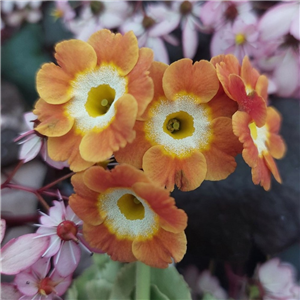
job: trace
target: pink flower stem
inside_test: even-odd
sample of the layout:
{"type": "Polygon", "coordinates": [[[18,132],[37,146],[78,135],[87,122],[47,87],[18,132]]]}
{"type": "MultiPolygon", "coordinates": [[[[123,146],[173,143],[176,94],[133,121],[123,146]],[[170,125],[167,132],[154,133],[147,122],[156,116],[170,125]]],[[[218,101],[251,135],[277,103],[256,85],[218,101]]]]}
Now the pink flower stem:
{"type": "Polygon", "coordinates": [[[16,216],[6,215],[2,213],[1,218],[5,220],[8,227],[9,226],[19,226],[23,225],[27,223],[38,223],[40,216],[40,214],[29,215],[23,216],[16,216]]]}
{"type": "MultiPolygon", "coordinates": [[[[55,192],[46,191],[42,191],[41,193],[46,195],[49,196],[57,197],[57,193],[55,192]]],[[[62,195],[62,199],[68,201],[69,199],[69,197],[65,196],[62,195]]]]}
{"type": "Polygon", "coordinates": [[[70,177],[76,173],[72,172],[56,180],[37,190],[39,193],[44,192],[42,191],[46,190],[60,182],[70,177]]]}
{"type": "Polygon", "coordinates": [[[16,166],[14,170],[10,173],[4,183],[1,184],[1,189],[5,188],[7,184],[11,181],[14,176],[19,169],[24,163],[24,162],[22,159],[16,166]]]}

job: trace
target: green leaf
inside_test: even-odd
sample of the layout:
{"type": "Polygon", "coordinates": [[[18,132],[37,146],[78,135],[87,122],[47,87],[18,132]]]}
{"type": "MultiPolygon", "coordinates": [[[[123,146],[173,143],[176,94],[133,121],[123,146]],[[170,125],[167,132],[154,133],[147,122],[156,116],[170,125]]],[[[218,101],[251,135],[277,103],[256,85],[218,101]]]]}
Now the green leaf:
{"type": "Polygon", "coordinates": [[[157,286],[152,284],[150,287],[150,299],[161,300],[170,300],[170,298],[169,298],[159,290],[157,286]]]}
{"type": "Polygon", "coordinates": [[[37,24],[26,24],[14,35],[10,39],[6,41],[2,47],[1,60],[2,65],[1,70],[3,78],[17,85],[27,102],[32,106],[38,97],[35,86],[35,82],[36,74],[42,64],[50,60],[50,56],[43,51],[42,40],[43,42],[43,32],[41,26],[37,24]]]}
{"type": "Polygon", "coordinates": [[[118,274],[120,269],[123,265],[119,262],[114,261],[110,260],[110,261],[106,263],[104,267],[101,271],[101,277],[111,283],[113,283],[115,280],[118,274]]]}
{"type": "Polygon", "coordinates": [[[136,263],[130,263],[125,265],[121,268],[112,288],[112,291],[109,299],[112,300],[118,299],[119,300],[130,300],[135,288],[136,263]]]}
{"type": "Polygon", "coordinates": [[[112,284],[108,283],[106,280],[98,279],[96,280],[94,280],[87,282],[85,287],[86,291],[86,298],[82,298],[86,300],[88,299],[95,300],[93,299],[101,300],[105,300],[109,299],[109,296],[111,292],[112,284]]]}
{"type": "Polygon", "coordinates": [[[77,300],[78,298],[78,292],[75,284],[73,284],[68,290],[66,296],[65,295],[65,300],[77,300]]]}
{"type": "Polygon", "coordinates": [[[99,269],[100,270],[104,268],[105,268],[105,266],[110,260],[109,256],[106,254],[98,254],[94,253],[93,256],[93,261],[94,261],[96,265],[99,269]]]}
{"type": "Polygon", "coordinates": [[[165,295],[170,299],[174,300],[178,299],[183,300],[181,299],[187,300],[192,299],[189,287],[185,281],[184,282],[183,276],[179,274],[175,267],[171,266],[167,269],[163,269],[151,268],[151,283],[157,286],[160,292],[165,295]]]}

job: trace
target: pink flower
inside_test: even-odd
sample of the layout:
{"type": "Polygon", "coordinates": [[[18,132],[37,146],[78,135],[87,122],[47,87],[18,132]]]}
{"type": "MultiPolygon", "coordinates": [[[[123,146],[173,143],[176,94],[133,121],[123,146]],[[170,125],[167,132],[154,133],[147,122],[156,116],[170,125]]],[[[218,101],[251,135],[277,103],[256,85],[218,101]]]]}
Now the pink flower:
{"type": "Polygon", "coordinates": [[[220,285],[218,280],[216,277],[212,276],[208,270],[206,270],[201,273],[198,280],[198,284],[197,284],[199,289],[202,294],[206,294],[207,293],[213,296],[215,299],[222,300],[228,299],[228,298],[225,291],[224,290],[220,285]]]}
{"type": "Polygon", "coordinates": [[[76,15],[75,11],[72,8],[67,0],[63,0],[59,1],[55,1],[55,4],[56,8],[53,12],[52,15],[56,18],[61,18],[66,22],[72,20],[76,15]]]}
{"type": "Polygon", "coordinates": [[[233,24],[228,24],[218,31],[216,31],[212,39],[211,44],[211,55],[214,56],[221,54],[234,54],[239,60],[241,63],[245,55],[252,56],[256,49],[258,45],[258,34],[257,29],[255,24],[246,24],[242,19],[238,18],[234,22],[233,24]]]}
{"type": "Polygon", "coordinates": [[[32,112],[24,113],[24,118],[27,126],[29,130],[21,134],[15,141],[23,140],[18,144],[22,144],[19,154],[19,159],[24,161],[25,163],[33,159],[40,153],[46,163],[53,167],[57,169],[62,169],[69,166],[66,162],[58,162],[51,159],[47,153],[46,138],[37,133],[34,129],[35,123],[37,120],[36,116],[32,112]]]}
{"type": "Polygon", "coordinates": [[[137,37],[139,45],[139,47],[148,47],[154,50],[154,59],[168,64],[169,62],[168,52],[164,43],[164,40],[174,45],[177,45],[177,40],[172,36],[169,33],[175,29],[178,25],[179,21],[175,15],[174,19],[174,14],[163,2],[158,4],[148,4],[144,12],[138,11],[130,18],[124,21],[124,23],[119,28],[121,33],[125,33],[132,30],[137,37]]]}
{"type": "MultiPolygon", "coordinates": [[[[79,263],[81,251],[80,251],[78,235],[79,226],[82,225],[82,221],[78,218],[69,206],[66,208],[63,201],[53,201],[54,206],[49,209],[49,215],[47,215],[42,213],[40,220],[41,225],[37,232],[41,236],[50,236],[50,244],[47,250],[43,253],[42,257],[50,257],[54,256],[54,265],[60,275],[65,277],[73,273],[79,263]]],[[[61,198],[60,193],[59,196],[61,198]]]]}
{"type": "Polygon", "coordinates": [[[205,28],[211,31],[214,30],[220,30],[224,25],[228,24],[232,24],[238,17],[244,21],[247,24],[255,23],[257,19],[252,10],[252,7],[249,1],[206,1],[202,7],[200,14],[200,18],[205,28]]]}
{"type": "Polygon", "coordinates": [[[41,258],[33,265],[28,269],[16,275],[15,279],[15,283],[18,289],[23,295],[19,300],[50,300],[54,299],[61,298],[57,297],[63,295],[69,286],[72,280],[72,276],[71,275],[63,277],[54,269],[49,275],[50,265],[50,258],[41,258]]]}
{"type": "Polygon", "coordinates": [[[300,298],[300,286],[296,285],[295,280],[295,273],[293,268],[291,265],[284,263],[280,263],[280,260],[277,258],[273,258],[265,263],[259,267],[258,272],[258,276],[261,284],[264,290],[265,294],[263,298],[265,300],[296,300],[300,298]]]}

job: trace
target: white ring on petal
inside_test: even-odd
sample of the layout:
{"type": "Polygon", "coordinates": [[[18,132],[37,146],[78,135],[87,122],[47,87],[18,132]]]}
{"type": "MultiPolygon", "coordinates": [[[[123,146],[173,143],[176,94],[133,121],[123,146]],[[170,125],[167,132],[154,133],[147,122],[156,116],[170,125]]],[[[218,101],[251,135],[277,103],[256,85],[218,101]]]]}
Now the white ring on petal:
{"type": "Polygon", "coordinates": [[[256,127],[257,132],[257,136],[256,139],[254,139],[251,133],[251,129],[250,132],[250,134],[253,141],[258,150],[259,155],[261,156],[262,153],[266,151],[268,152],[268,149],[266,145],[266,141],[268,140],[268,130],[266,126],[261,126],[263,127],[256,127]]]}
{"type": "Polygon", "coordinates": [[[183,96],[176,99],[176,101],[162,101],[157,105],[150,109],[151,119],[145,122],[145,131],[147,139],[159,145],[162,145],[167,150],[178,155],[184,154],[196,149],[199,150],[208,144],[209,140],[210,123],[207,110],[205,108],[205,104],[198,105],[193,98],[189,96],[183,96]],[[193,125],[195,129],[192,135],[181,139],[176,139],[164,131],[164,122],[169,115],[181,111],[185,112],[193,117],[193,125]]]}
{"type": "Polygon", "coordinates": [[[75,119],[75,124],[78,129],[85,133],[95,128],[103,128],[108,124],[115,115],[114,105],[113,104],[105,114],[97,117],[91,117],[87,111],[85,105],[87,101],[90,90],[104,84],[108,85],[115,90],[115,97],[114,104],[126,91],[127,81],[125,77],[120,76],[117,70],[111,66],[103,66],[91,72],[83,74],[79,74],[72,84],[74,96],[66,105],[66,110],[69,115],[75,119]]]}
{"type": "Polygon", "coordinates": [[[117,233],[118,235],[125,236],[132,238],[141,237],[147,237],[152,236],[157,229],[157,217],[156,215],[145,201],[145,200],[137,196],[131,189],[121,188],[114,188],[116,189],[111,189],[106,193],[100,195],[101,203],[101,210],[104,210],[107,214],[105,222],[109,229],[113,229],[114,233],[117,233]],[[130,194],[136,197],[140,201],[144,208],[144,219],[128,220],[120,210],[117,204],[120,198],[126,194],[130,194]]]}

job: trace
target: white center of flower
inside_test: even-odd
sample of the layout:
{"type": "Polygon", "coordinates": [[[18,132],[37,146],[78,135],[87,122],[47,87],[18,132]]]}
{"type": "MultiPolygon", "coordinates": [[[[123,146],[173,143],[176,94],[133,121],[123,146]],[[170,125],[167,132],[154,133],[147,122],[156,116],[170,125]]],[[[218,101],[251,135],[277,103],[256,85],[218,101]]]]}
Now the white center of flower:
{"type": "Polygon", "coordinates": [[[146,138],[156,144],[162,145],[168,151],[180,156],[188,153],[195,149],[199,150],[207,145],[209,140],[210,122],[208,116],[208,106],[205,104],[197,104],[193,98],[189,96],[183,96],[174,101],[162,101],[156,105],[150,110],[151,118],[145,122],[145,126],[146,138]],[[175,113],[179,113],[182,112],[189,116],[193,123],[191,132],[188,136],[181,138],[176,138],[170,134],[165,129],[165,122],[168,117],[169,116],[175,113]]]}
{"type": "Polygon", "coordinates": [[[100,198],[101,200],[101,210],[104,210],[107,214],[105,222],[109,229],[115,233],[120,236],[126,236],[131,238],[142,237],[146,238],[152,235],[157,229],[157,217],[146,202],[146,201],[135,195],[135,194],[131,189],[121,188],[117,188],[113,189],[110,189],[107,193],[101,194],[100,198]],[[128,219],[121,210],[118,204],[120,198],[127,194],[133,195],[137,200],[141,203],[136,205],[142,205],[144,210],[143,219],[128,219]]]}
{"type": "MultiPolygon", "coordinates": [[[[115,114],[115,109],[113,104],[108,109],[106,113],[98,116],[91,116],[86,108],[86,104],[89,97],[89,94],[93,88],[97,88],[102,85],[106,85],[115,92],[114,103],[126,92],[127,79],[119,75],[116,69],[111,66],[103,66],[93,71],[78,75],[76,79],[72,83],[74,97],[67,103],[67,111],[75,120],[76,127],[83,132],[87,132],[95,128],[104,128],[111,120],[115,114]]],[[[103,98],[99,98],[99,106],[103,102],[103,98]]]]}
{"type": "Polygon", "coordinates": [[[249,126],[250,130],[250,134],[252,139],[258,150],[259,155],[261,156],[263,152],[268,151],[268,149],[266,145],[266,142],[268,138],[268,130],[266,126],[260,127],[260,128],[255,125],[254,123],[250,123],[249,126]]]}

